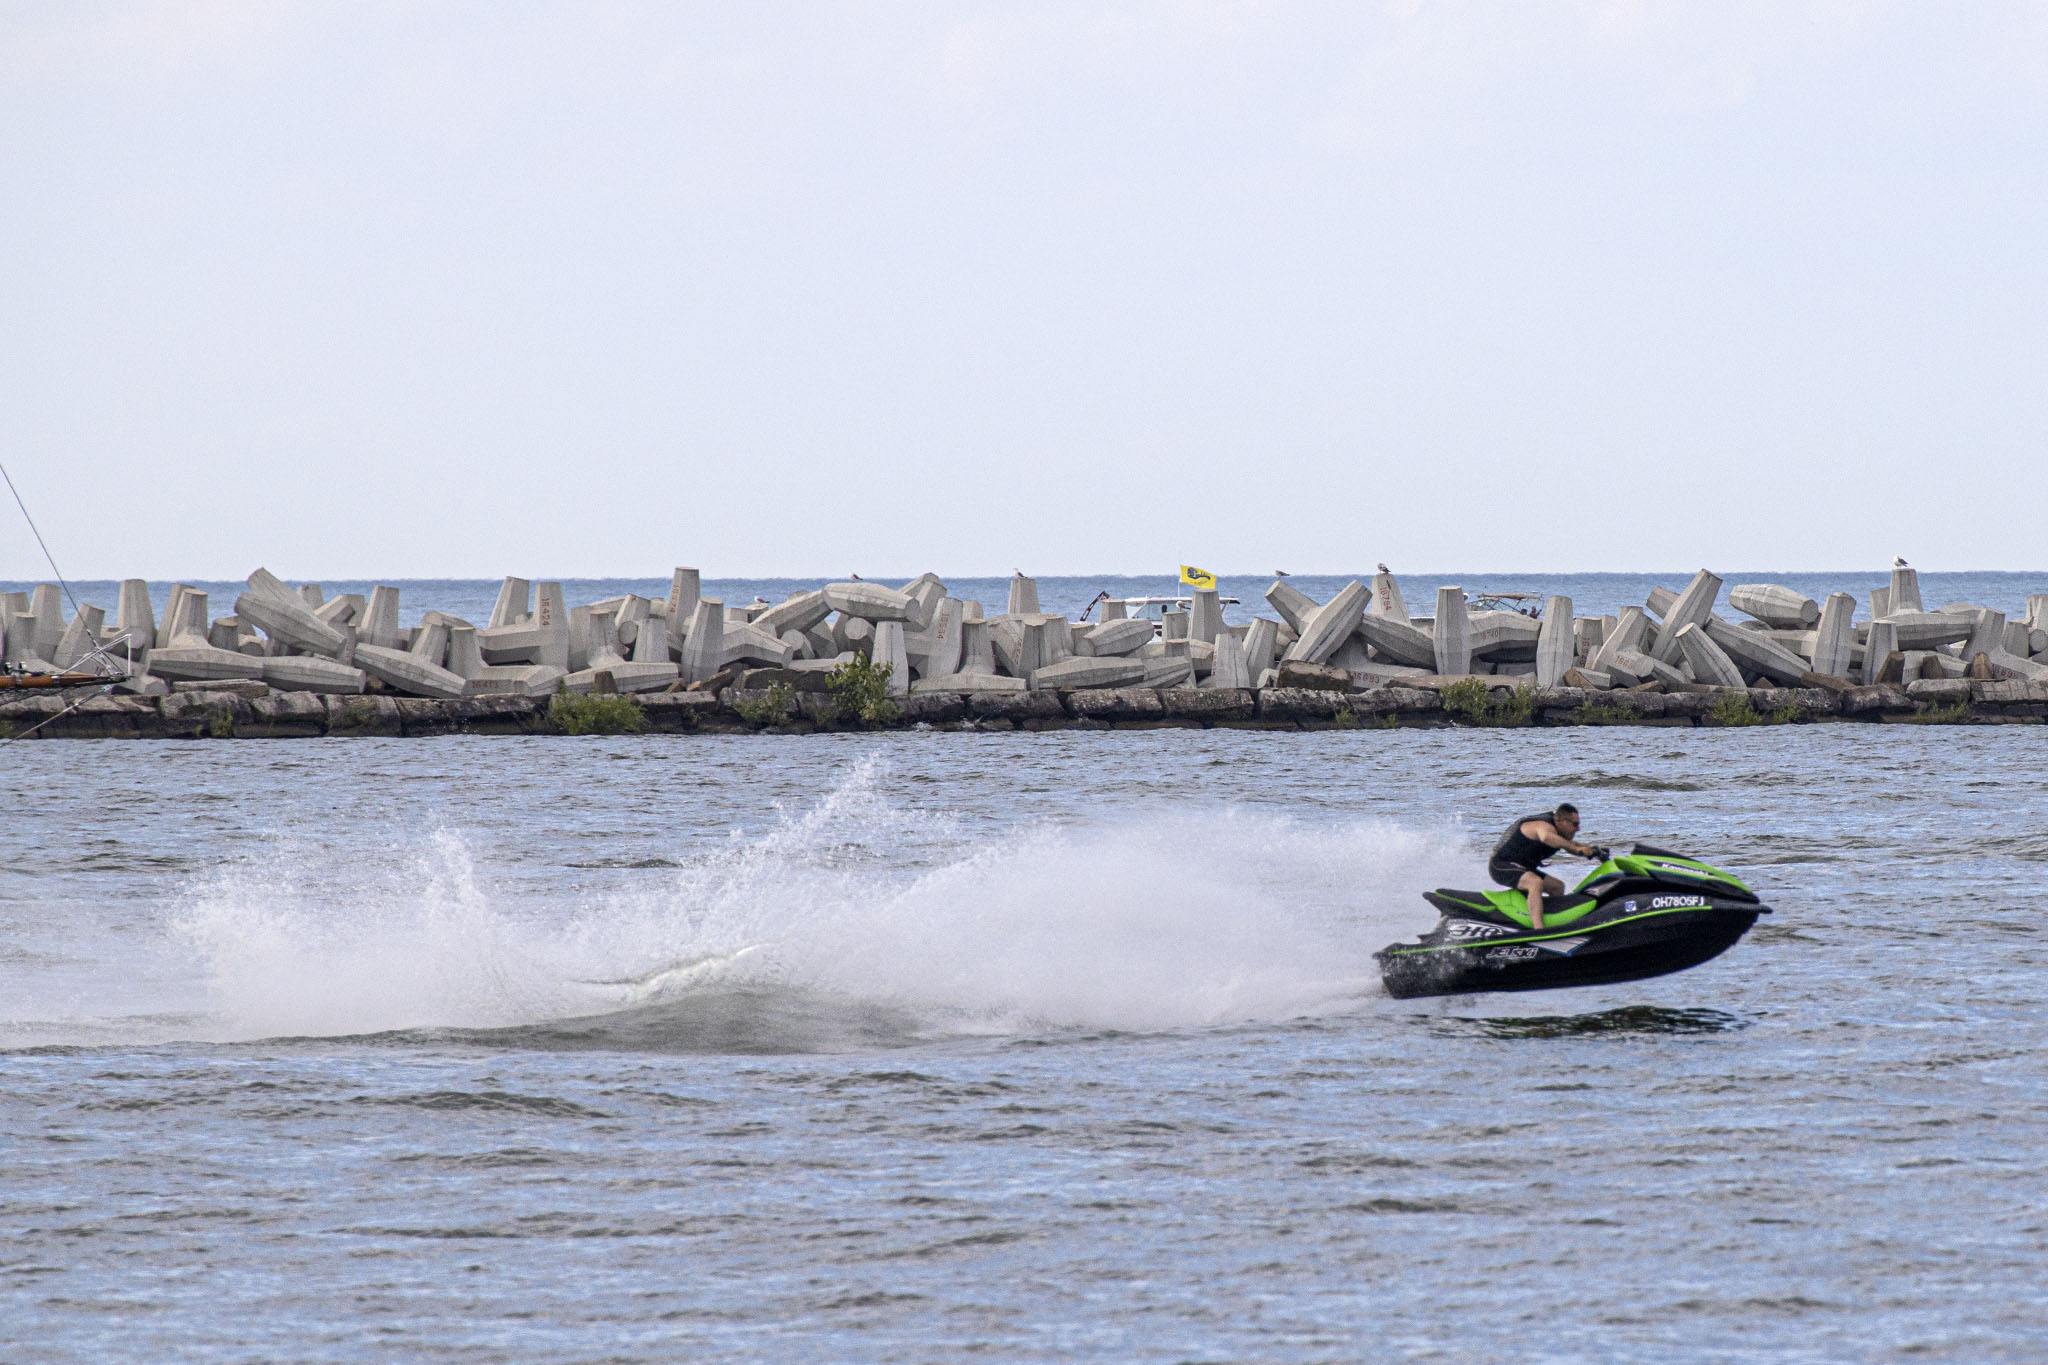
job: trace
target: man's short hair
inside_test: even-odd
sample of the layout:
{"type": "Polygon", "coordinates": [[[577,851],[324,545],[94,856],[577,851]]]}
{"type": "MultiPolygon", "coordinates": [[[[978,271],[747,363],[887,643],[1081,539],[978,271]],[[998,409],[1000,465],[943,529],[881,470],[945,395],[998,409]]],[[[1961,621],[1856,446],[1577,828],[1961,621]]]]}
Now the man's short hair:
{"type": "Polygon", "coordinates": [[[1554,813],[1559,816],[1566,815],[1576,815],[1579,813],[1577,807],[1568,803],[1560,803],[1555,808],[1554,813]]]}

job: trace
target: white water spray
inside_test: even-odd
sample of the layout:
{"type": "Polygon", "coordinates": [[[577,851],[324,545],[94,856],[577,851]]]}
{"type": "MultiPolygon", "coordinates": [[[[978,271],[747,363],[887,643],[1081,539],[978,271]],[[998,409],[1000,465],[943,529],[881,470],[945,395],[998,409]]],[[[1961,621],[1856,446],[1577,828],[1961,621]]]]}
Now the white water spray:
{"type": "Polygon", "coordinates": [[[201,954],[223,1029],[235,1036],[342,1035],[421,1027],[503,1028],[659,1004],[697,991],[747,989],[770,1011],[778,995],[906,1011],[935,1032],[1010,1032],[1085,1028],[1154,1029],[1295,1017],[1344,1010],[1378,991],[1372,951],[1432,921],[1418,892],[1456,877],[1470,856],[1453,831],[1426,833],[1378,822],[1309,823],[1241,808],[1161,807],[1104,819],[967,834],[961,821],[892,804],[887,769],[865,763],[816,805],[670,872],[572,907],[529,901],[495,887],[470,842],[448,831],[431,834],[405,856],[333,867],[281,847],[269,858],[240,865],[188,898],[177,917],[179,932],[201,954]]]}

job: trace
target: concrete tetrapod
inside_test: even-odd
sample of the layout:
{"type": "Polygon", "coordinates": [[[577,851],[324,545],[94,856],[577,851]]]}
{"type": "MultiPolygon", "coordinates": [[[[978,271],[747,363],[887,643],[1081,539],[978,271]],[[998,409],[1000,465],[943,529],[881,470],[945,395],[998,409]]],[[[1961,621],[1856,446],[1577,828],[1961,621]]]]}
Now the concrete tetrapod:
{"type": "Polygon", "coordinates": [[[1360,628],[1368,593],[1363,584],[1354,579],[1313,613],[1302,630],[1300,637],[1286,652],[1285,659],[1292,661],[1321,663],[1327,660],[1347,638],[1360,628]]]}
{"type": "Polygon", "coordinates": [[[822,591],[814,590],[793,594],[782,603],[770,608],[755,619],[753,624],[778,636],[789,630],[806,632],[824,622],[834,609],[822,591]]]}
{"type": "Polygon", "coordinates": [[[571,694],[584,695],[598,691],[600,675],[610,675],[613,690],[621,694],[662,690],[676,682],[679,676],[678,666],[672,662],[650,663],[628,662],[614,658],[593,658],[592,667],[559,678],[561,688],[571,694]]]}
{"type": "Polygon", "coordinates": [[[341,664],[332,659],[313,656],[278,656],[260,659],[260,676],[266,684],[280,691],[297,691],[341,695],[361,693],[364,689],[366,676],[362,670],[341,664]]]}
{"type": "Polygon", "coordinates": [[[250,592],[278,601],[313,610],[317,604],[309,602],[296,590],[265,568],[259,567],[246,578],[245,583],[250,592]]]}
{"type": "Polygon", "coordinates": [[[60,587],[50,584],[40,584],[32,590],[29,614],[34,618],[32,641],[35,656],[47,660],[53,657],[66,626],[60,587]]]}
{"type": "Polygon", "coordinates": [[[906,645],[913,666],[922,676],[944,675],[958,671],[961,657],[964,604],[957,598],[944,597],[939,600],[928,628],[907,637],[906,645]]]}
{"type": "Polygon", "coordinates": [[[1731,587],[1728,592],[1729,603],[1732,608],[1776,628],[1789,629],[1810,629],[1819,621],[1821,608],[1813,599],[1786,586],[1775,584],[1744,584],[1731,587]]]}
{"type": "Polygon", "coordinates": [[[874,623],[857,616],[839,615],[834,617],[831,626],[836,653],[851,650],[865,656],[871,654],[874,628],[874,623]]]}
{"type": "Polygon", "coordinates": [[[160,629],[160,644],[200,646],[207,641],[209,619],[209,594],[205,591],[179,584],[174,590],[171,606],[160,629]]]}
{"type": "Polygon", "coordinates": [[[1814,672],[1828,677],[1847,678],[1854,641],[1854,626],[1855,598],[1847,592],[1831,593],[1821,610],[1813,648],[1812,667],[1814,672]]]}
{"type": "Polygon", "coordinates": [[[1535,676],[1539,687],[1561,687],[1564,673],[1572,667],[1577,657],[1575,633],[1573,627],[1573,605],[1570,596],[1554,595],[1547,600],[1538,638],[1535,676]]]}
{"type": "Polygon", "coordinates": [[[530,581],[508,575],[503,581],[487,623],[488,628],[521,624],[532,615],[530,581]]]}
{"type": "Polygon", "coordinates": [[[669,623],[669,636],[672,655],[680,660],[680,651],[701,596],[700,574],[696,568],[678,567],[673,570],[669,594],[666,599],[666,618],[669,623]]]}
{"type": "Polygon", "coordinates": [[[1867,684],[1876,682],[1888,659],[1892,654],[1901,652],[1896,627],[1888,620],[1877,620],[1869,625],[1865,643],[1863,681],[1867,684]]]}
{"type": "Polygon", "coordinates": [[[274,641],[330,659],[339,654],[344,640],[341,630],[321,620],[298,599],[279,597],[253,590],[237,596],[234,613],[238,619],[260,629],[274,641]]]}
{"type": "Polygon", "coordinates": [[[466,681],[454,673],[403,650],[367,644],[358,641],[354,656],[357,667],[396,690],[422,697],[452,699],[467,695],[466,681]]]}
{"type": "Polygon", "coordinates": [[[913,600],[907,595],[878,583],[852,581],[826,584],[820,592],[831,610],[877,623],[884,621],[904,621],[910,618],[914,609],[913,600]]]}
{"type": "MultiPolygon", "coordinates": [[[[1972,633],[1962,647],[1961,660],[1968,661],[1978,654],[2009,654],[2013,652],[2006,647],[2005,636],[2006,619],[2005,613],[1983,608],[1978,613],[1972,633]]],[[[2026,656],[2024,648],[2018,654],[2023,660],[2026,656]]]]}
{"type": "Polygon", "coordinates": [[[1615,626],[1616,618],[1612,616],[1576,617],[1573,623],[1574,652],[1576,657],[1589,660],[1615,626]]]}
{"type": "Polygon", "coordinates": [[[1471,673],[1472,653],[1470,632],[1466,601],[1461,586],[1439,587],[1432,633],[1434,664],[1439,675],[1450,676],[1464,675],[1471,673]]]}
{"type": "Polygon", "coordinates": [[[1276,663],[1278,652],[1278,622],[1263,617],[1255,618],[1245,633],[1243,647],[1246,669],[1254,680],[1265,670],[1276,663]]]}
{"type": "Polygon", "coordinates": [[[313,613],[323,622],[338,629],[354,626],[360,621],[367,601],[361,594],[345,593],[330,599],[313,613]]]}
{"type": "Polygon", "coordinates": [[[1181,658],[1164,658],[1145,661],[1145,674],[1138,685],[1149,688],[1188,686],[1194,684],[1194,669],[1192,660],[1181,658]]]}
{"type": "Polygon", "coordinates": [[[1705,634],[1741,669],[1750,674],[1761,674],[1782,686],[1796,686],[1811,666],[1807,661],[1775,642],[1767,634],[1733,626],[1717,615],[1710,615],[1703,628],[1705,634]]]}
{"type": "Polygon", "coordinates": [[[1235,636],[1226,631],[1218,636],[1214,643],[1214,656],[1210,676],[1200,685],[1214,689],[1245,689],[1251,686],[1252,678],[1246,662],[1243,646],[1235,636]]]}
{"type": "Polygon", "coordinates": [[[1608,671],[1615,656],[1623,651],[1646,652],[1644,646],[1649,640],[1651,625],[1645,609],[1633,606],[1624,606],[1620,611],[1616,625],[1604,638],[1599,648],[1591,655],[1588,666],[1597,671],[1608,671]]]}
{"type": "Polygon", "coordinates": [[[1074,656],[1073,640],[1071,630],[1072,623],[1062,616],[1054,614],[1042,614],[1038,618],[1045,628],[1045,643],[1041,665],[1055,663],[1074,656]]]}
{"type": "MultiPolygon", "coordinates": [[[[99,649],[104,623],[104,610],[98,606],[88,603],[81,605],[61,636],[50,659],[62,670],[71,670],[99,649]]],[[[95,667],[94,671],[106,671],[95,667]]]]}
{"type": "Polygon", "coordinates": [[[737,625],[728,620],[723,625],[724,664],[749,661],[769,666],[787,666],[795,652],[790,645],[778,637],[751,624],[737,625]]]}
{"type": "Polygon", "coordinates": [[[1897,565],[1891,570],[1886,616],[1909,612],[1919,612],[1924,611],[1916,569],[1897,565]]]}
{"type": "Polygon", "coordinates": [[[483,674],[485,667],[477,640],[477,628],[469,625],[448,627],[443,666],[468,682],[474,681],[483,674]]]}
{"type": "Polygon", "coordinates": [[[962,674],[977,675],[997,675],[998,665],[993,648],[990,621],[969,619],[962,622],[962,652],[959,670],[962,674]]]}
{"type": "Polygon", "coordinates": [[[1274,582],[1265,593],[1266,598],[1283,620],[1299,634],[1305,631],[1307,623],[1320,605],[1311,598],[1282,579],[1274,582]]]}
{"type": "Polygon", "coordinates": [[[1030,676],[1031,690],[1038,691],[1124,687],[1140,684],[1145,677],[1149,666],[1145,660],[1132,659],[1076,657],[1036,669],[1030,676]]]}
{"type": "Polygon", "coordinates": [[[1027,679],[1039,668],[1049,662],[1042,654],[1044,633],[1042,626],[1032,629],[1038,618],[1023,619],[1005,615],[989,623],[989,639],[997,663],[1003,671],[1013,676],[1027,679]]]}
{"type": "Polygon", "coordinates": [[[1041,613],[1039,594],[1035,580],[1017,572],[1010,581],[1006,615],[1015,616],[1036,615],[1041,613]]]}
{"type": "Polygon", "coordinates": [[[1645,651],[1660,662],[1672,665],[1681,655],[1675,635],[1687,625],[1704,625],[1718,597],[1722,580],[1707,570],[1701,569],[1663,615],[1662,627],[1655,648],[1645,651]]]}
{"type": "Polygon", "coordinates": [[[1223,626],[1222,615],[1218,591],[1212,588],[1196,588],[1193,593],[1189,617],[1188,638],[1213,643],[1223,626]]]}
{"type": "Polygon", "coordinates": [[[672,663],[672,656],[668,640],[668,623],[665,617],[651,615],[639,622],[631,658],[634,663],[663,664],[672,663]]]}
{"type": "Polygon", "coordinates": [[[888,696],[907,696],[911,683],[910,667],[904,641],[905,624],[900,621],[884,621],[876,623],[872,661],[876,666],[888,668],[889,672],[886,688],[888,696]]]}
{"type": "Polygon", "coordinates": [[[1367,614],[1361,618],[1358,632],[1383,660],[1405,666],[1417,667],[1434,672],[1436,668],[1435,644],[1431,635],[1408,623],[1389,616],[1367,614]]]}
{"type": "Polygon", "coordinates": [[[1683,684],[1688,680],[1679,670],[1636,650],[1622,650],[1613,655],[1604,671],[1610,674],[1615,682],[1625,687],[1632,687],[1650,681],[1660,681],[1668,686],[1683,684]]]}
{"type": "Polygon", "coordinates": [[[566,672],[570,657],[570,633],[561,584],[553,580],[535,584],[534,611],[527,621],[519,624],[485,628],[478,633],[479,648],[488,665],[532,664],[558,668],[566,672]]]}
{"type": "Polygon", "coordinates": [[[1883,619],[1895,630],[1898,649],[1929,649],[1944,644],[1959,643],[1969,639],[1976,626],[1975,614],[1914,611],[1895,611],[1883,619]]]}
{"type": "Polygon", "coordinates": [[[1391,573],[1383,571],[1375,575],[1371,583],[1371,601],[1367,608],[1367,614],[1383,617],[1406,624],[1410,619],[1397,582],[1391,573]]]}
{"type": "Polygon", "coordinates": [[[1680,628],[1674,637],[1697,682],[1723,687],[1744,688],[1746,683],[1739,669],[1722,648],[1699,625],[1689,624],[1680,628]]]}
{"type": "Polygon", "coordinates": [[[920,694],[934,692],[1023,692],[1029,690],[1028,680],[1005,676],[986,671],[964,671],[957,673],[916,680],[912,685],[912,692],[920,694]]]}
{"type": "Polygon", "coordinates": [[[163,615],[158,622],[156,639],[154,643],[156,647],[168,646],[176,635],[180,616],[183,610],[185,597],[193,590],[187,584],[173,584],[163,615]]]}
{"type": "Polygon", "coordinates": [[[723,603],[719,599],[700,599],[696,603],[681,653],[680,676],[683,681],[695,683],[710,678],[724,666],[725,660],[723,603]]]}
{"type": "Polygon", "coordinates": [[[910,634],[929,630],[938,608],[946,594],[944,582],[934,574],[926,573],[906,584],[901,590],[912,602],[911,613],[905,618],[907,639],[910,634]]]}
{"type": "Polygon", "coordinates": [[[587,669],[593,652],[592,635],[592,618],[596,608],[590,604],[570,608],[568,615],[568,666],[572,674],[587,669]]]}
{"type": "Polygon", "coordinates": [[[4,640],[0,640],[0,656],[8,668],[37,673],[59,672],[53,661],[45,660],[34,653],[36,618],[27,611],[8,613],[4,640]]]}
{"type": "MultiPolygon", "coordinates": [[[[117,611],[115,632],[126,636],[132,650],[138,654],[154,646],[156,630],[154,614],[147,581],[142,579],[126,579],[121,582],[117,611]]],[[[122,652],[120,645],[115,645],[112,652],[122,652]]]]}
{"type": "Polygon", "coordinates": [[[358,632],[358,644],[387,649],[402,649],[406,644],[406,632],[399,627],[399,589],[386,585],[377,585],[372,588],[358,632]]]}
{"type": "Polygon", "coordinates": [[[148,663],[149,673],[168,682],[191,681],[218,681],[261,678],[264,666],[269,660],[215,647],[184,635],[176,644],[151,651],[148,663]]]}

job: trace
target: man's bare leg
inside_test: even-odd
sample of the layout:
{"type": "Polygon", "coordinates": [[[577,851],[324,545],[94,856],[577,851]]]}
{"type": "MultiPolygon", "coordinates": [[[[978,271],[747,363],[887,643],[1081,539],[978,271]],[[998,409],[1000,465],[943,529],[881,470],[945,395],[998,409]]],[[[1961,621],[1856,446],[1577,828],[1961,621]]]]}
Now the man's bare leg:
{"type": "Polygon", "coordinates": [[[1543,899],[1547,878],[1533,871],[1523,874],[1518,880],[1517,887],[1523,891],[1531,919],[1532,928],[1543,929],[1543,899]]]}

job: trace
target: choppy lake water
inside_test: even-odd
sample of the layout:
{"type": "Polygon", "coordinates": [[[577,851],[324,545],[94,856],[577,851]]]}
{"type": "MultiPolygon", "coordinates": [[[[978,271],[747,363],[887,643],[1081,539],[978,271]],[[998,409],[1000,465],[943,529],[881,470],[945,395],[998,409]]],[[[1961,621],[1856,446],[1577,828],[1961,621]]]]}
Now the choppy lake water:
{"type": "Polygon", "coordinates": [[[1144,733],[47,743],[0,746],[13,801],[0,875],[0,1342],[8,1359],[507,1359],[1725,1360],[2040,1359],[2048,1271],[2041,877],[2048,868],[2048,730],[1824,726],[1746,731],[1144,733]],[[1727,956],[1692,972],[1626,987],[1416,1003],[1381,995],[1370,953],[1431,923],[1422,890],[1482,883],[1483,852],[1508,819],[1568,797],[1585,809],[1588,837],[1688,848],[1745,876],[1778,911],[1727,956]]]}

